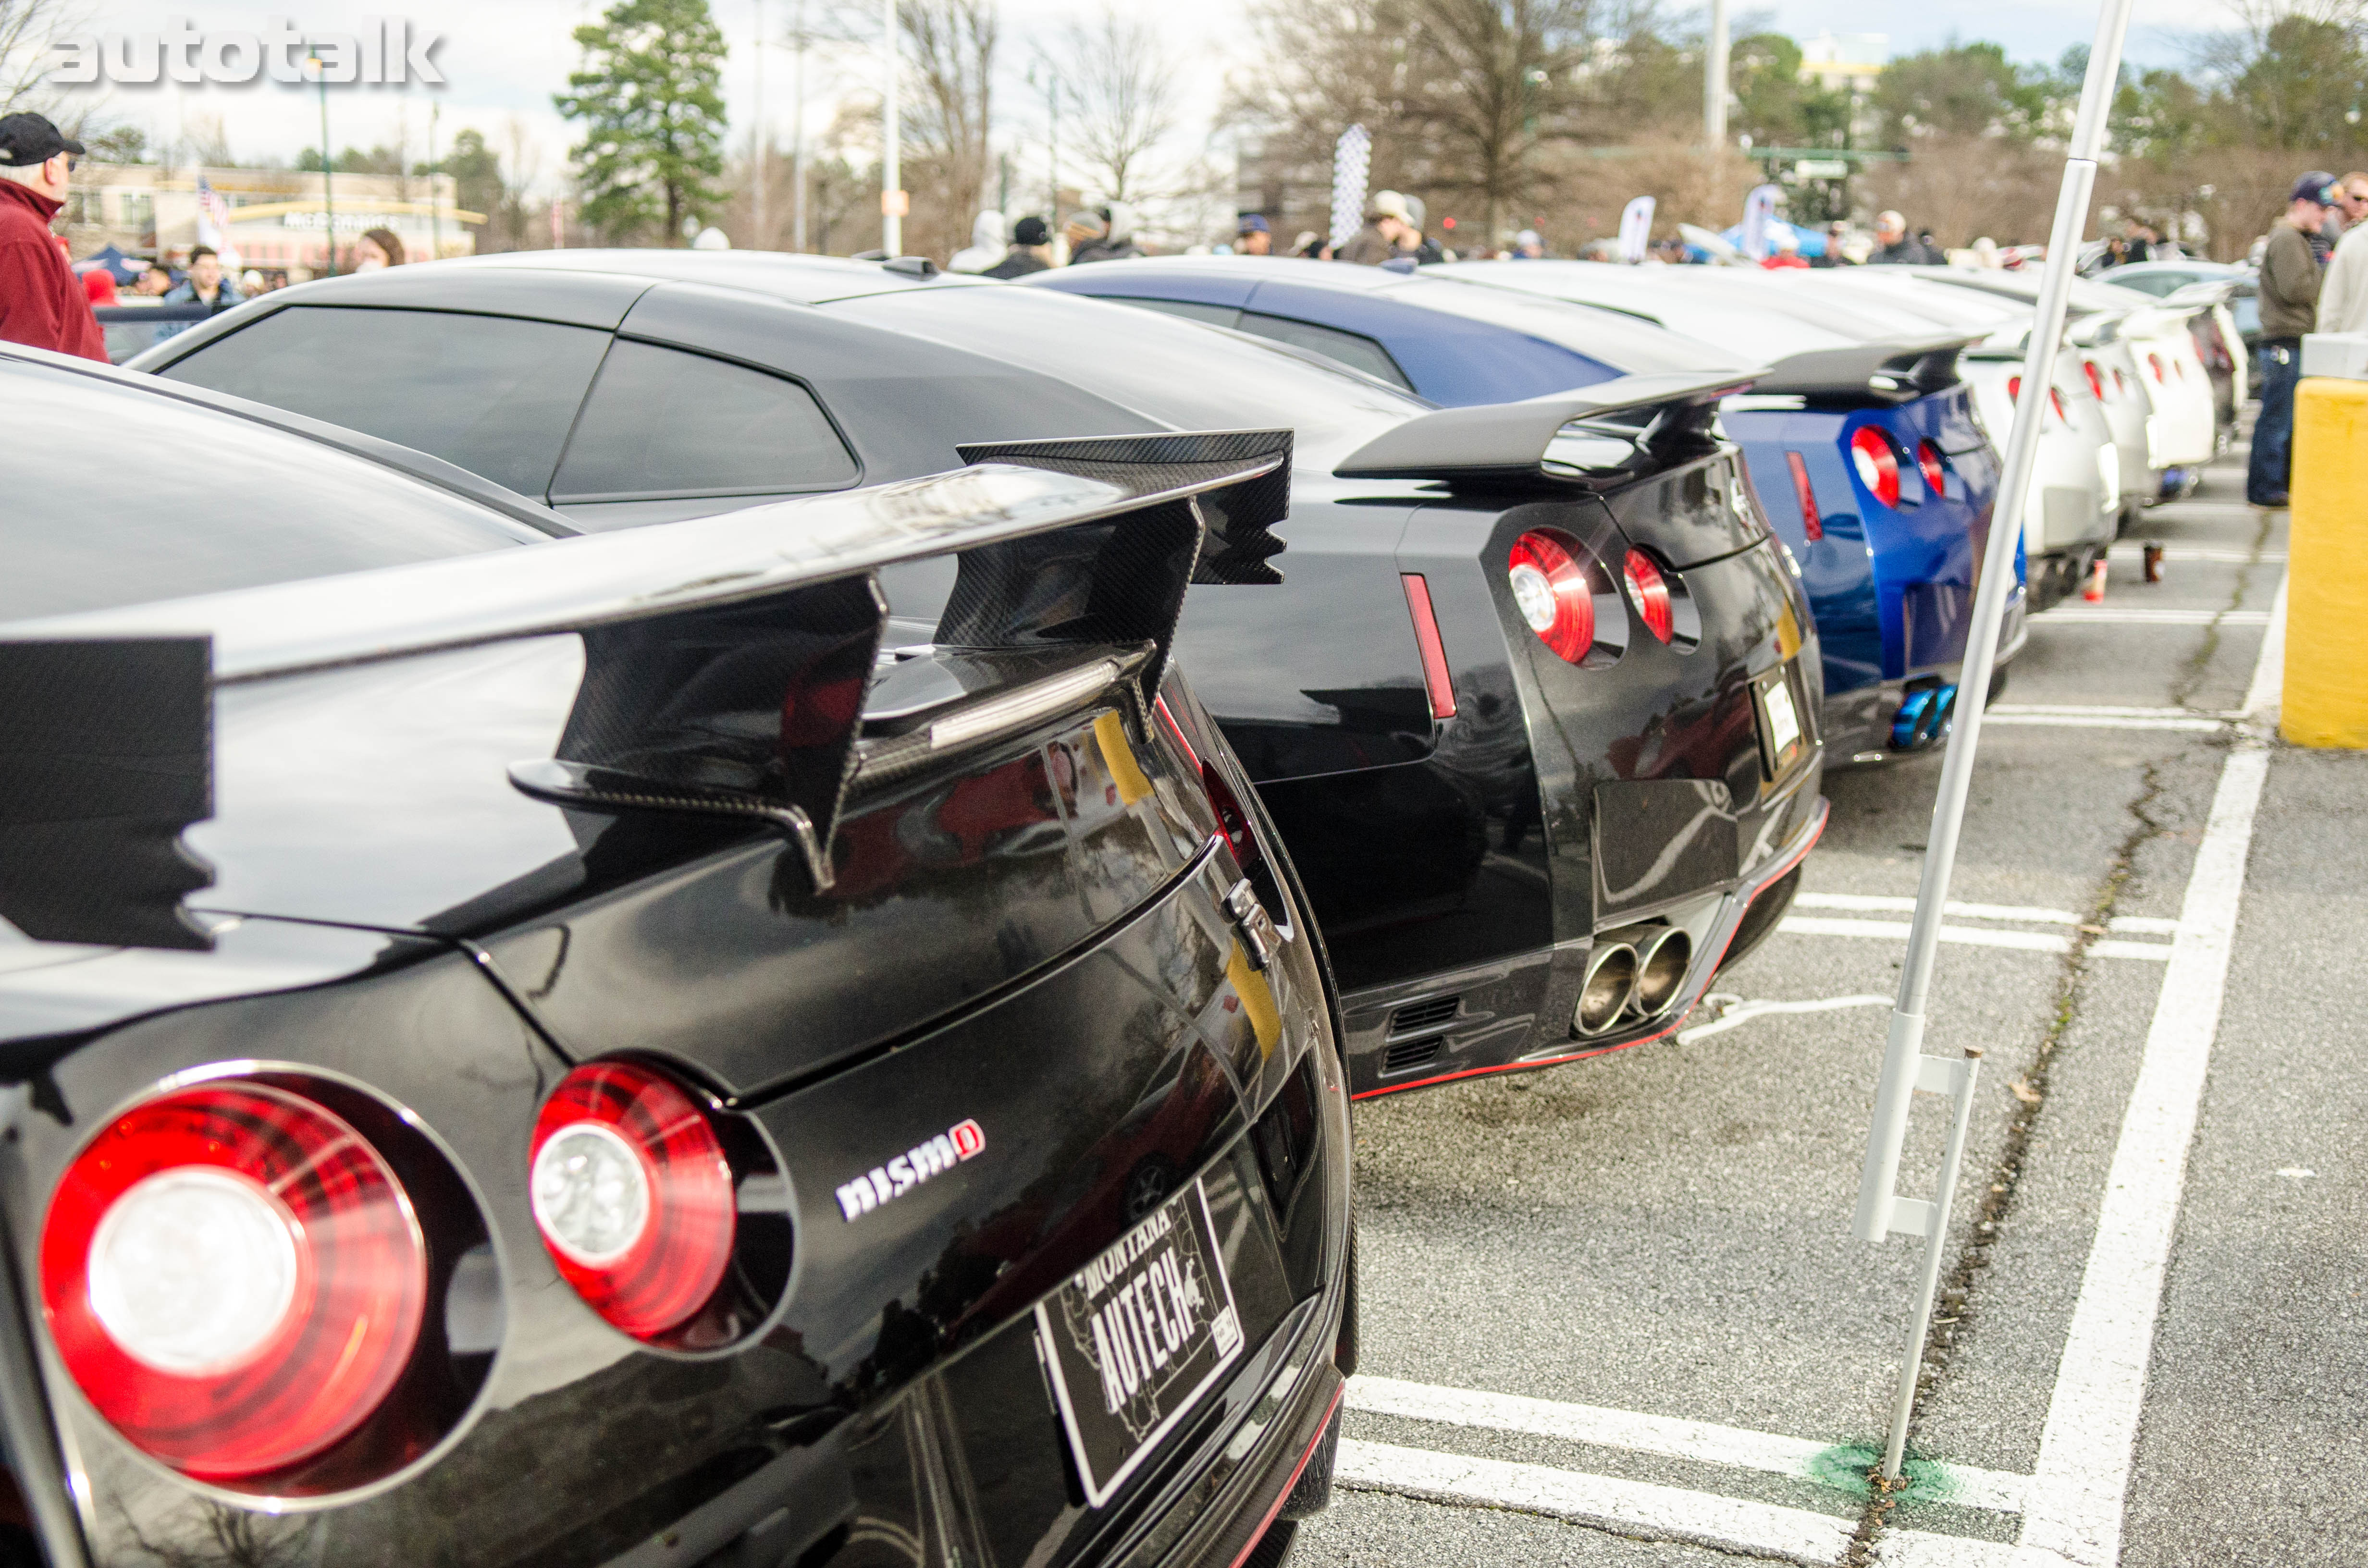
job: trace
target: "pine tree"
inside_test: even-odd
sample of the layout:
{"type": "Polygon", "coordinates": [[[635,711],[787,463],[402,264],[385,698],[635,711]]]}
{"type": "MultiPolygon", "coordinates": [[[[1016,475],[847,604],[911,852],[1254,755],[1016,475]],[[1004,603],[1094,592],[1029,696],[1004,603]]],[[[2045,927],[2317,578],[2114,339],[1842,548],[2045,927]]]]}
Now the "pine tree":
{"type": "Polygon", "coordinates": [[[586,122],[585,141],[571,149],[584,197],[582,218],[587,226],[621,237],[660,223],[668,244],[680,244],[686,217],[704,218],[723,198],[712,183],[723,170],[724,108],[720,90],[726,44],[706,0],[619,0],[597,25],[575,28],[575,39],[584,51],[584,68],[569,76],[570,92],[553,96],[561,115],[586,122]]]}

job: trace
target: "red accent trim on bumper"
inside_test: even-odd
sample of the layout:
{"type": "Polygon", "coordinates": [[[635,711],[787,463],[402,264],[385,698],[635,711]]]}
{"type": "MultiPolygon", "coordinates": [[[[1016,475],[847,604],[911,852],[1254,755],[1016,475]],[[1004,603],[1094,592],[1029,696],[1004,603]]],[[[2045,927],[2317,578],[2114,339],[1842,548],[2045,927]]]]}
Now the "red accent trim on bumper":
{"type": "Polygon", "coordinates": [[[1230,1568],[1239,1568],[1262,1541],[1283,1504],[1288,1500],[1316,1449],[1321,1446],[1325,1434],[1329,1431],[1345,1394],[1346,1383],[1344,1379],[1336,1390],[1313,1438],[1241,1551],[1234,1558],[1230,1568]]]}
{"type": "MultiPolygon", "coordinates": [[[[1592,1058],[1656,1041],[1677,1031],[1690,1016],[1700,996],[1663,1028],[1652,1034],[1612,1045],[1463,1070],[1352,1094],[1351,1100],[1362,1100],[1475,1076],[1526,1070],[1592,1058]]],[[[1817,814],[1797,847],[1787,851],[1772,867],[1763,871],[1726,922],[1725,939],[1705,976],[1703,990],[1724,962],[1745,913],[1757,897],[1798,865],[1820,839],[1830,816],[1830,804],[1820,799],[1817,814]]]]}

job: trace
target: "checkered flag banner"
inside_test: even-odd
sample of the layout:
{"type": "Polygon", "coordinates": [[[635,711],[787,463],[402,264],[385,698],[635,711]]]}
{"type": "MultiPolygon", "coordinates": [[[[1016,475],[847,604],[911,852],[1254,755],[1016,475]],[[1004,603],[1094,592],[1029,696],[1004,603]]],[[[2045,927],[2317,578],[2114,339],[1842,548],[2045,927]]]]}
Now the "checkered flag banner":
{"type": "Polygon", "coordinates": [[[1371,136],[1361,125],[1351,125],[1341,134],[1336,145],[1331,211],[1331,242],[1336,247],[1345,243],[1361,229],[1371,160],[1371,136]]]}

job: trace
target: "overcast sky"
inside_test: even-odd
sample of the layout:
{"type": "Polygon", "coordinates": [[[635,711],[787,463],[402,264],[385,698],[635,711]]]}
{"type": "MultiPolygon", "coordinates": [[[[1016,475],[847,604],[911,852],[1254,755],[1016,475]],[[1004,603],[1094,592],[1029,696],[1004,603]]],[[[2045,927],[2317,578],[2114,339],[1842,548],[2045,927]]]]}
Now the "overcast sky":
{"type": "MultiPolygon", "coordinates": [[[[439,105],[439,147],[462,127],[476,126],[499,148],[514,116],[539,147],[546,181],[560,174],[570,135],[550,103],[578,59],[571,29],[598,17],[595,0],[418,0],[404,6],[342,4],[208,5],[114,0],[91,9],[100,33],[157,32],[188,15],[200,30],[261,31],[286,17],[303,31],[361,31],[365,17],[397,15],[444,38],[434,54],[447,80],[443,88],[345,86],[329,90],[330,138],[337,147],[392,144],[402,132],[415,160],[425,156],[431,100],[439,105]]],[[[1785,0],[1755,6],[1745,0],[1738,18],[1806,38],[1822,30],[1886,33],[1894,53],[1942,44],[1953,38],[1996,40],[2018,59],[2050,59],[2090,37],[2093,6],[2050,0],[1785,0]]],[[[264,82],[246,86],[118,86],[103,89],[107,115],[143,125],[154,139],[172,139],[194,117],[219,114],[235,153],[288,158],[321,141],[320,98],[312,89],[264,82]]],[[[1120,9],[1156,19],[1190,85],[1189,151],[1201,151],[1226,70],[1255,69],[1241,26],[1242,0],[1179,6],[1156,0],[1115,0],[1120,9]]],[[[1040,40],[1050,41],[1064,25],[1099,17],[1099,0],[1002,0],[1002,54],[1008,76],[997,107],[998,142],[1016,142],[1020,159],[1041,145],[1042,109],[1019,77],[1040,40]]],[[[2179,62],[2195,33],[2222,23],[2222,0],[2150,0],[2139,8],[2129,52],[2139,62],[2179,62]]],[[[757,116],[754,60],[759,0],[716,0],[716,14],[733,48],[725,85],[736,139],[757,116]]],[[[869,87],[877,75],[859,55],[812,67],[808,125],[819,128],[837,92],[869,87]]],[[[791,53],[776,46],[766,62],[765,117],[786,141],[791,121],[791,53]]],[[[784,33],[798,0],[760,0],[771,34],[784,33]]],[[[836,8],[829,0],[804,0],[814,25],[836,8]]]]}

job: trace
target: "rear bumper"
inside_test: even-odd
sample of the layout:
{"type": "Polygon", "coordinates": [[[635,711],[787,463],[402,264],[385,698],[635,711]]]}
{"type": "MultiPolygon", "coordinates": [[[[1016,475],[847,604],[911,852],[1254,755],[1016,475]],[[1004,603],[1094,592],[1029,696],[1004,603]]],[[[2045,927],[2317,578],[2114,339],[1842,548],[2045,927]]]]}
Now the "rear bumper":
{"type": "Polygon", "coordinates": [[[1349,994],[1342,999],[1352,1098],[1362,1099],[1492,1074],[1532,1069],[1583,1060],[1667,1038],[1679,1030],[1736,948],[1756,901],[1794,871],[1820,837],[1829,816],[1828,802],[1816,790],[1822,769],[1812,768],[1800,783],[1795,811],[1772,812],[1769,821],[1792,824],[1789,835],[1727,891],[1709,896],[1682,924],[1698,932],[1693,957],[1677,1001],[1656,1017],[1591,1038],[1575,1038],[1571,1020],[1591,940],[1564,944],[1475,969],[1349,994]],[[1454,1015],[1420,1028],[1393,1028],[1394,1020],[1452,995],[1456,1001],[1454,1015]],[[1440,1049],[1411,1066],[1393,1066],[1393,1051],[1400,1062],[1434,1040],[1440,1049]]]}

